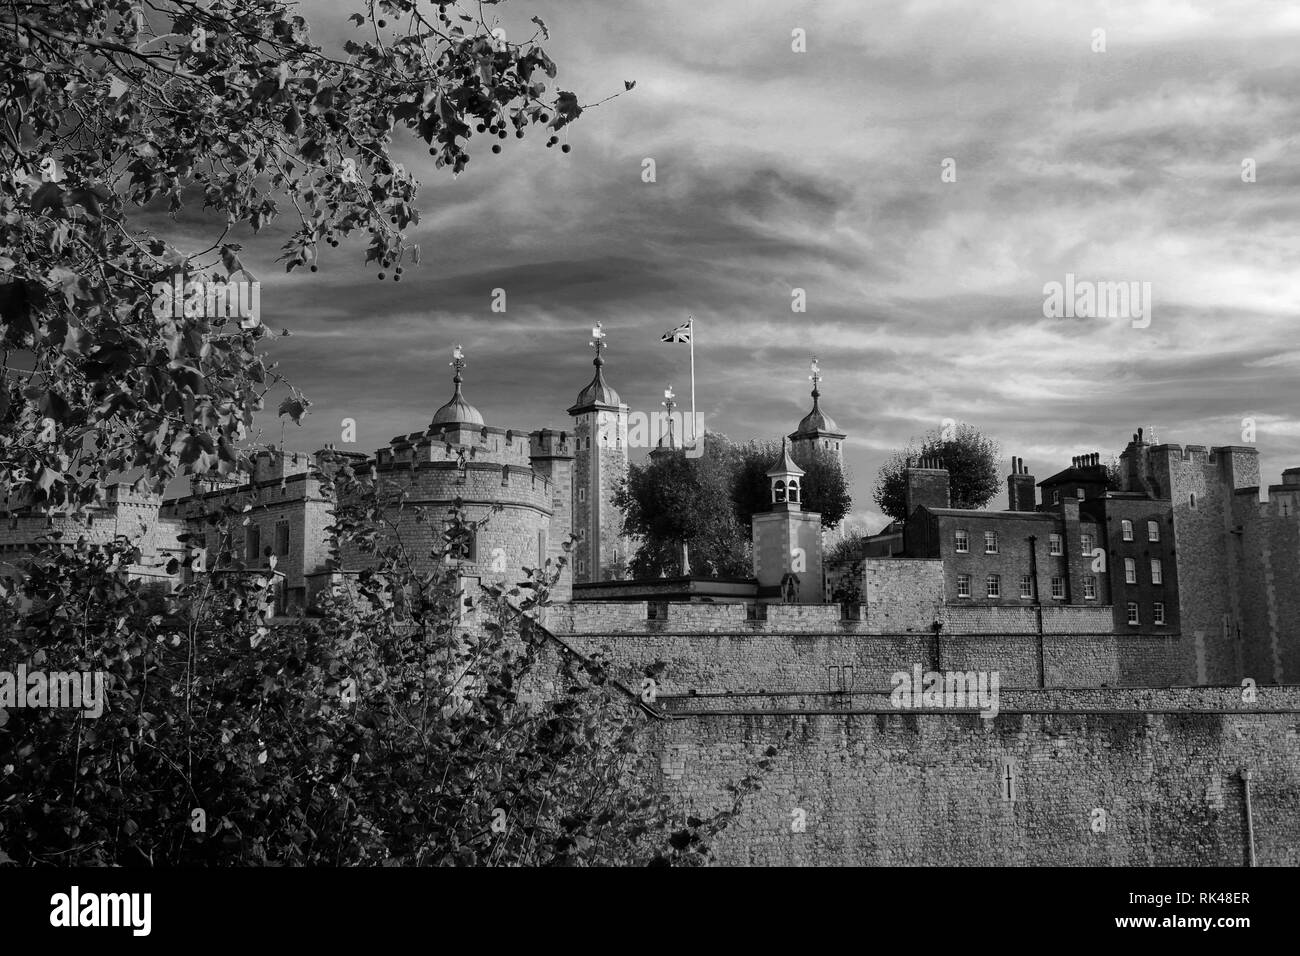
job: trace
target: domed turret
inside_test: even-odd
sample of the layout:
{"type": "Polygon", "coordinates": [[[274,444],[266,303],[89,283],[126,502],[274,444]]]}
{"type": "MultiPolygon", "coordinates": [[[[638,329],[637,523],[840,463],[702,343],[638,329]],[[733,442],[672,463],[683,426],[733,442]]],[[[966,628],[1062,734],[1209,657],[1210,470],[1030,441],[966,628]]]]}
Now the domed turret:
{"type": "Polygon", "coordinates": [[[589,408],[601,406],[617,408],[622,404],[619,394],[605,380],[603,374],[604,361],[601,355],[604,345],[603,341],[605,334],[599,322],[593,330],[593,346],[597,351],[593,362],[596,372],[591,382],[581,390],[575,403],[567,412],[572,415],[589,408]]]}
{"type": "Polygon", "coordinates": [[[486,423],[481,413],[466,400],[462,392],[462,371],[465,365],[463,349],[458,344],[453,353],[453,361],[449,364],[455,368],[454,383],[454,392],[452,398],[435,412],[431,425],[433,427],[450,424],[461,424],[482,426],[486,423]]]}
{"type": "Polygon", "coordinates": [[[819,392],[813,391],[814,402],[813,409],[800,421],[796,434],[812,436],[817,432],[826,432],[839,433],[835,422],[819,408],[818,402],[819,392]]]}
{"type": "Polygon", "coordinates": [[[797,429],[788,436],[797,453],[802,455],[819,448],[833,454],[842,461],[842,444],[847,435],[840,431],[834,420],[821,409],[819,404],[821,375],[818,360],[814,357],[810,366],[812,373],[809,377],[813,384],[812,392],[813,406],[811,411],[801,420],[797,429]]]}

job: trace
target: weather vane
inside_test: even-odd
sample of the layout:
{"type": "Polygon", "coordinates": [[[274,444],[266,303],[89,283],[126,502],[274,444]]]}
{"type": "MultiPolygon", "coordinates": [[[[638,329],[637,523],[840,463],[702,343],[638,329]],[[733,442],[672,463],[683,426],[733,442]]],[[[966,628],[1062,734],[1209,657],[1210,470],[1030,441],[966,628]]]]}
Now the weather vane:
{"type": "Polygon", "coordinates": [[[815,355],[810,362],[811,374],[808,379],[813,383],[814,392],[817,390],[822,379],[818,360],[815,355]]]}
{"type": "Polygon", "coordinates": [[[598,322],[592,329],[592,339],[588,344],[596,350],[596,363],[601,364],[601,352],[608,347],[605,343],[606,333],[604,332],[602,323],[598,322]]]}
{"type": "Polygon", "coordinates": [[[459,382],[461,378],[460,374],[465,366],[464,352],[462,345],[456,345],[453,350],[453,357],[449,365],[455,369],[455,381],[459,382]]]}

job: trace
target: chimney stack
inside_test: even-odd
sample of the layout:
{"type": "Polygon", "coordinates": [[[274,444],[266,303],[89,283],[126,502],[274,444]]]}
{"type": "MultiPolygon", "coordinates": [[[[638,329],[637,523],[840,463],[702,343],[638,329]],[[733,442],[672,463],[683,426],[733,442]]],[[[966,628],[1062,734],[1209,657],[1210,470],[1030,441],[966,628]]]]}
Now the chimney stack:
{"type": "Polygon", "coordinates": [[[925,506],[931,508],[946,508],[951,506],[949,474],[940,460],[934,457],[925,456],[910,462],[905,471],[905,512],[909,517],[918,506],[925,506]]]}
{"type": "Polygon", "coordinates": [[[1008,477],[1008,495],[1009,511],[1034,511],[1036,506],[1036,493],[1034,477],[1029,474],[1022,458],[1013,457],[1011,464],[1011,473],[1008,477]]]}

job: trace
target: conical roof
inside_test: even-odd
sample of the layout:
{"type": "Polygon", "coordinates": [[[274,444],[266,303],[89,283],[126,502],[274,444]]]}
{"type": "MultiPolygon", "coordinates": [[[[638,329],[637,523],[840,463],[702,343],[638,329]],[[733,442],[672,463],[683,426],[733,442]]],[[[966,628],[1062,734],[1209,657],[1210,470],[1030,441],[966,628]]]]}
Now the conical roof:
{"type": "Polygon", "coordinates": [[[806,473],[794,462],[789,453],[785,439],[783,439],[781,460],[765,473],[769,477],[792,476],[802,476],[806,473]]]}
{"type": "Polygon", "coordinates": [[[580,392],[574,405],[567,410],[571,414],[575,414],[593,406],[610,406],[617,407],[622,404],[619,394],[605,380],[603,374],[603,360],[598,352],[593,362],[596,368],[595,374],[591,382],[580,392]]]}

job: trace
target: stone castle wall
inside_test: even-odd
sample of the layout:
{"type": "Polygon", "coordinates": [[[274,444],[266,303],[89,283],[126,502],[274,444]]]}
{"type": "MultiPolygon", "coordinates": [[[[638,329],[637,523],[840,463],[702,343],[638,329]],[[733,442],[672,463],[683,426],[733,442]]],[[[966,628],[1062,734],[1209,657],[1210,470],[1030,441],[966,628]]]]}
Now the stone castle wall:
{"type": "Polygon", "coordinates": [[[741,701],[661,700],[674,719],[657,722],[651,730],[660,754],[659,782],[686,813],[705,814],[731,805],[725,788],[754,772],[769,747],[776,748],[759,790],[742,801],[740,814],[717,839],[718,861],[725,865],[1245,865],[1249,856],[1244,773],[1249,771],[1255,849],[1258,865],[1300,866],[1300,687],[1262,690],[1255,705],[1243,704],[1238,689],[1200,688],[1176,691],[1050,690],[1003,696],[1000,715],[988,720],[971,713],[915,713],[889,709],[887,696],[835,700],[829,694],[798,712],[761,697],[741,701]]]}
{"type": "Polygon", "coordinates": [[[838,605],[766,605],[767,620],[748,620],[744,604],[669,603],[659,609],[666,617],[649,621],[647,602],[584,602],[548,608],[544,623],[578,652],[606,657],[620,676],[636,684],[645,669],[661,661],[667,666],[658,679],[665,693],[815,692],[843,686],[863,690],[889,688],[891,673],[913,667],[997,671],[1003,687],[1167,686],[1180,681],[1181,639],[1175,635],[1113,634],[1108,608],[1044,608],[1044,632],[1040,640],[1034,620],[1016,608],[959,608],[970,628],[965,632],[950,627],[883,634],[872,622],[840,621],[838,605]]]}
{"type": "Polygon", "coordinates": [[[1242,618],[1241,677],[1251,677],[1261,683],[1300,680],[1300,641],[1297,637],[1297,626],[1300,621],[1300,525],[1300,484],[1269,486],[1267,501],[1259,502],[1257,489],[1241,489],[1232,498],[1232,518],[1240,533],[1232,544],[1241,567],[1238,605],[1242,618]]]}

